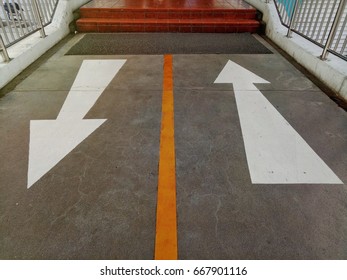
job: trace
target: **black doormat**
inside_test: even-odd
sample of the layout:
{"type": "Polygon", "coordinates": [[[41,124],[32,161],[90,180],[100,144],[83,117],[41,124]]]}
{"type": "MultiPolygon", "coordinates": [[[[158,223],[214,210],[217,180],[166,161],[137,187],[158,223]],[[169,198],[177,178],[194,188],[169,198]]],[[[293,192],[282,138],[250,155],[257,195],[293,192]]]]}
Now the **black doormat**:
{"type": "Polygon", "coordinates": [[[137,55],[144,54],[271,54],[272,52],[262,44],[249,33],[158,33],[88,33],[65,54],[70,55],[137,55]]]}

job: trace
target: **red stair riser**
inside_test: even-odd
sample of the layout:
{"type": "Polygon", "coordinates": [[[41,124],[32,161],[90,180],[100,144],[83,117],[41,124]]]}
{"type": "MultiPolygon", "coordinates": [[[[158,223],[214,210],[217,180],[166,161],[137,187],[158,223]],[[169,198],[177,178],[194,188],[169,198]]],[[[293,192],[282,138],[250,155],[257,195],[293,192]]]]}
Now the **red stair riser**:
{"type": "Polygon", "coordinates": [[[167,19],[176,18],[199,18],[203,17],[216,18],[214,17],[223,18],[229,18],[252,19],[256,18],[256,10],[241,10],[243,11],[235,10],[194,10],[165,10],[143,9],[104,9],[84,8],[80,10],[80,14],[81,18],[169,18],[167,19]]]}
{"type": "Polygon", "coordinates": [[[257,32],[258,24],[254,23],[234,22],[231,26],[222,22],[215,22],[210,24],[194,22],[189,25],[186,23],[172,23],[152,22],[148,23],[128,22],[119,23],[111,22],[102,22],[95,24],[81,24],[78,32],[213,32],[257,32]]]}

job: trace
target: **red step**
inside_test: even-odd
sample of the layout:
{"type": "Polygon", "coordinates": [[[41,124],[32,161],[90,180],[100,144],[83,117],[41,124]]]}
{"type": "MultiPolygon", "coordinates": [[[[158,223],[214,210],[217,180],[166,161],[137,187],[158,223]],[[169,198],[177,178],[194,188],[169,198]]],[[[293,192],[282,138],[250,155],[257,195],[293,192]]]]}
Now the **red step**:
{"type": "Polygon", "coordinates": [[[254,8],[248,9],[204,9],[200,8],[190,9],[174,8],[170,9],[154,8],[109,8],[83,8],[83,6],[80,10],[80,14],[81,18],[135,18],[139,19],[152,18],[165,18],[169,19],[178,18],[180,19],[185,18],[227,18],[250,19],[256,19],[257,12],[254,8]]]}
{"type": "Polygon", "coordinates": [[[131,19],[123,18],[119,19],[107,18],[86,18],[78,21],[78,31],[81,32],[157,32],[206,32],[210,33],[233,32],[256,32],[259,26],[259,22],[255,20],[224,19],[216,18],[186,19],[131,19]]]}
{"type": "Polygon", "coordinates": [[[82,32],[207,32],[211,33],[218,32],[257,32],[260,26],[260,22],[256,19],[257,13],[256,9],[239,0],[221,0],[217,6],[208,6],[206,0],[195,1],[191,2],[179,1],[175,4],[170,5],[166,7],[161,7],[157,4],[143,5],[143,1],[131,2],[128,7],[125,4],[117,5],[117,1],[109,1],[95,0],[80,8],[80,19],[77,20],[77,31],[82,32]],[[188,2],[190,6],[185,8],[188,2]]]}

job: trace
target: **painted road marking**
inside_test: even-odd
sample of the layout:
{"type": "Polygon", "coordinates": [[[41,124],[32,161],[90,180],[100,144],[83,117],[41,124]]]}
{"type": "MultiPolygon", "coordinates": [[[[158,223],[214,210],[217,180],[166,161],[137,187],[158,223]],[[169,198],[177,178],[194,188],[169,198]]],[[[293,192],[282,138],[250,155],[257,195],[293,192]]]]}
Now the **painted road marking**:
{"type": "Polygon", "coordinates": [[[270,83],[261,78],[248,70],[229,60],[215,81],[215,83],[233,83],[235,95],[245,147],[247,160],[252,183],[257,184],[344,184],[317,154],[313,150],[255,86],[254,83],[270,83]]]}
{"type": "Polygon", "coordinates": [[[75,80],[65,101],[57,118],[58,120],[69,119],[83,119],[84,117],[93,106],[102,93],[126,62],[126,60],[84,60],[77,75],[75,80]]]}
{"type": "Polygon", "coordinates": [[[56,120],[31,120],[30,125],[29,160],[28,169],[28,181],[27,188],[29,188],[50,170],[78,145],[107,120],[105,119],[99,119],[85,120],[83,118],[95,103],[102,93],[127,60],[84,60],[82,64],[75,80],[56,120]]]}
{"type": "Polygon", "coordinates": [[[162,116],[160,142],[160,155],[159,164],[158,187],[157,210],[156,230],[155,249],[155,260],[172,260],[177,259],[178,255],[177,242],[177,229],[176,206],[176,185],[175,162],[174,124],[174,109],[173,86],[173,60],[172,55],[165,55],[164,58],[163,96],[162,101],[162,116]]]}

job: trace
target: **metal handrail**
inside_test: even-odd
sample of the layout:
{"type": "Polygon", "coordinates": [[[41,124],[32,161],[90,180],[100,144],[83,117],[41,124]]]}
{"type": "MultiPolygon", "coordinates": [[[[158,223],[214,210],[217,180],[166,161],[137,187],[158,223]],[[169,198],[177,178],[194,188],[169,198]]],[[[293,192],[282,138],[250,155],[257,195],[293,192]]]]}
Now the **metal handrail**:
{"type": "Polygon", "coordinates": [[[0,52],[4,53],[5,59],[7,61],[6,55],[8,56],[6,49],[10,46],[13,45],[24,38],[40,30],[41,38],[46,37],[44,27],[51,23],[59,0],[0,0],[0,34],[1,38],[0,52]]]}
{"type": "Polygon", "coordinates": [[[343,59],[347,60],[347,6],[346,4],[347,0],[274,0],[282,24],[288,28],[287,36],[291,37],[292,31],[309,40],[319,46],[323,49],[321,57],[322,60],[326,59],[328,51],[343,59]]]}
{"type": "MultiPolygon", "coordinates": [[[[334,38],[336,37],[337,32],[337,28],[340,22],[344,11],[346,7],[347,0],[341,0],[335,17],[333,24],[331,29],[321,56],[322,59],[325,60],[327,56],[327,52],[330,48],[334,38]]],[[[344,44],[346,46],[347,39],[347,35],[344,44]]],[[[346,23],[347,19],[347,15],[344,22],[346,23]]],[[[346,53],[346,59],[347,57],[347,51],[346,53]]],[[[346,25],[343,27],[346,28],[346,25]]]]}
{"type": "Polygon", "coordinates": [[[5,61],[8,62],[10,61],[10,57],[9,56],[3,40],[1,34],[0,35],[0,52],[1,50],[4,56],[5,61]]]}
{"type": "Polygon", "coordinates": [[[290,22],[288,28],[287,37],[291,38],[292,36],[292,32],[293,26],[296,20],[297,12],[298,14],[298,10],[299,4],[298,6],[299,1],[296,0],[294,5],[292,14],[290,18],[290,22]]]}
{"type": "Polygon", "coordinates": [[[37,1],[38,0],[31,0],[32,5],[34,9],[33,8],[35,18],[37,23],[39,24],[39,29],[41,34],[41,38],[45,38],[46,36],[44,29],[43,21],[37,1]]]}

